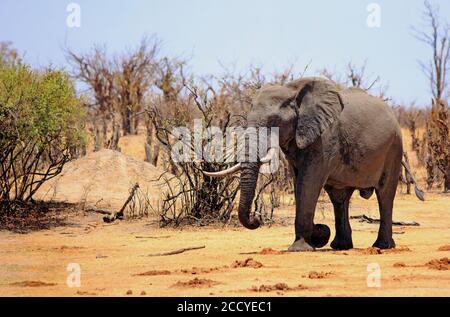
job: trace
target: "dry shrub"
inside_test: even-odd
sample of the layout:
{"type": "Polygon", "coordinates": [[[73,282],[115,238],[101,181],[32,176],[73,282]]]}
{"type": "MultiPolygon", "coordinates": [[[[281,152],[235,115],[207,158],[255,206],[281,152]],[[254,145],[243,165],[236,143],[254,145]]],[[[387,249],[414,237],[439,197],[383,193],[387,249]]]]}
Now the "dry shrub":
{"type": "MultiPolygon", "coordinates": [[[[161,216],[161,225],[179,225],[183,223],[203,225],[213,222],[227,223],[231,220],[239,187],[239,177],[232,176],[221,179],[215,179],[204,175],[202,171],[219,171],[231,166],[236,162],[208,162],[204,160],[195,160],[188,162],[175,162],[171,155],[175,143],[180,140],[173,134],[172,129],[179,126],[192,127],[195,119],[201,120],[205,132],[212,127],[218,127],[224,135],[228,127],[246,127],[245,117],[256,91],[268,82],[262,73],[260,68],[252,67],[248,76],[236,75],[229,73],[217,78],[201,78],[198,84],[182,75],[183,89],[176,89],[176,94],[153,97],[147,109],[148,119],[152,124],[152,130],[161,149],[160,159],[164,157],[165,167],[172,175],[162,174],[159,180],[166,184],[168,192],[159,205],[152,208],[161,216]]],[[[287,192],[293,187],[287,162],[282,156],[280,169],[277,174],[260,176],[253,211],[261,218],[263,223],[272,223],[274,209],[280,205],[282,193],[287,192]]],[[[281,73],[274,75],[270,82],[281,84],[295,78],[292,67],[281,73]]],[[[179,82],[172,78],[170,87],[179,87],[179,82]]],[[[192,141],[188,145],[193,152],[199,153],[192,141]]],[[[202,150],[209,140],[203,140],[202,150]]]]}

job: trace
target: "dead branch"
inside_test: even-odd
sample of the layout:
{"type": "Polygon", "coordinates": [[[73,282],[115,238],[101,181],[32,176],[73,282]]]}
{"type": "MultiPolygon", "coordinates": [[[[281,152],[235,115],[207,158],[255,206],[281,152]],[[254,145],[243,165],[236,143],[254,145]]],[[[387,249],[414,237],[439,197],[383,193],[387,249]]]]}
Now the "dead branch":
{"type": "Polygon", "coordinates": [[[112,215],[114,212],[110,210],[98,208],[88,208],[84,211],[89,212],[93,212],[105,215],[112,215]]]}
{"type": "Polygon", "coordinates": [[[178,250],[167,252],[161,253],[157,253],[146,255],[150,257],[157,256],[166,256],[180,254],[188,251],[195,250],[203,249],[207,246],[200,246],[198,247],[193,247],[183,248],[178,250]]]}
{"type": "MultiPolygon", "coordinates": [[[[376,223],[380,223],[380,219],[371,218],[371,217],[364,215],[359,215],[355,216],[350,216],[350,219],[358,219],[361,221],[359,222],[376,223]]],[[[414,221],[393,221],[392,224],[396,226],[420,226],[420,224],[414,221]]]]}
{"type": "Polygon", "coordinates": [[[139,184],[137,182],[133,187],[128,198],[125,202],[120,211],[112,215],[106,216],[102,219],[106,222],[109,223],[114,221],[117,219],[122,220],[124,216],[124,210],[125,210],[127,206],[133,198],[139,188],[139,184]]]}

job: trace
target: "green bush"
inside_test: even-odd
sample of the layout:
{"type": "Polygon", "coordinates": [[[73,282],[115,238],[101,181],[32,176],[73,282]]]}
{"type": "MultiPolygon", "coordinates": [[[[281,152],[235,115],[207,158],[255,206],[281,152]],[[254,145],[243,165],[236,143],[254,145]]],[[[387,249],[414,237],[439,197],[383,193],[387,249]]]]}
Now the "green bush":
{"type": "Polygon", "coordinates": [[[0,67],[0,198],[3,211],[10,210],[12,202],[29,202],[42,184],[60,173],[65,163],[74,158],[78,150],[85,142],[84,118],[85,114],[81,103],[76,94],[74,85],[65,72],[57,70],[48,69],[44,71],[36,71],[21,63],[0,67]]]}

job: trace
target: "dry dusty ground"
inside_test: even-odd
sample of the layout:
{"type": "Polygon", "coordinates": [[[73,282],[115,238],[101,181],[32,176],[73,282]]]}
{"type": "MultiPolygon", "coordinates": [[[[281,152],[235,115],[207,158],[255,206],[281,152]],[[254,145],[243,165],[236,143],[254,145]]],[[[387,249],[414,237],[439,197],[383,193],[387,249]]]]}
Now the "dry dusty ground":
{"type": "MultiPolygon", "coordinates": [[[[285,250],[293,240],[293,207],[289,206],[277,211],[277,216],[285,218],[286,225],[280,225],[249,231],[239,227],[211,228],[159,229],[155,222],[148,219],[132,222],[120,222],[113,224],[104,224],[98,214],[71,217],[71,223],[65,226],[27,234],[18,234],[4,231],[0,232],[0,295],[63,296],[92,295],[107,296],[111,295],[148,296],[296,296],[450,296],[450,269],[448,261],[450,257],[450,196],[436,193],[427,195],[427,201],[423,203],[412,197],[399,195],[396,203],[395,220],[418,221],[419,227],[394,227],[397,250],[380,253],[370,248],[376,237],[377,225],[352,220],[355,250],[335,252],[328,246],[315,252],[305,253],[292,253],[276,252],[285,250]],[[69,288],[66,283],[68,274],[66,270],[68,263],[78,263],[81,268],[81,288],[69,288]],[[381,269],[381,288],[371,288],[367,286],[368,273],[367,268],[369,263],[378,263],[381,269]],[[168,256],[147,256],[151,254],[202,245],[206,248],[168,256]],[[265,247],[276,251],[267,252],[259,253],[265,247]]],[[[352,202],[351,215],[363,214],[378,217],[375,197],[367,202],[355,196],[352,202]]],[[[327,223],[333,230],[333,216],[331,206],[327,203],[317,210],[316,222],[327,223]]]]}

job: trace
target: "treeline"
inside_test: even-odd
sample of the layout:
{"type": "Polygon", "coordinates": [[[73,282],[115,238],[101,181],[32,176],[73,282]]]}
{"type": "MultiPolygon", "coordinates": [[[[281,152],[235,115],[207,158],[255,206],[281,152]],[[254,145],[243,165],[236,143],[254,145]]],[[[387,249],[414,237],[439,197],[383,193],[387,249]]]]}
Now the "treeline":
{"type": "MultiPolygon", "coordinates": [[[[145,152],[147,162],[162,167],[177,179],[178,184],[158,207],[164,223],[178,222],[182,213],[194,219],[204,219],[205,214],[214,219],[226,220],[230,217],[238,188],[237,179],[213,180],[201,174],[202,169],[213,171],[225,168],[224,163],[193,162],[189,163],[174,162],[170,154],[176,138],[170,133],[174,126],[192,127],[194,119],[201,118],[205,128],[216,126],[223,130],[232,125],[245,125],[245,116],[258,89],[267,83],[283,84],[311,72],[307,66],[299,71],[293,64],[280,71],[269,74],[260,67],[251,66],[243,73],[225,70],[220,75],[196,76],[190,70],[188,60],[167,56],[162,53],[160,40],[155,36],[143,38],[139,46],[114,55],[104,46],[95,46],[87,52],[65,51],[70,68],[69,73],[54,69],[34,70],[24,64],[16,50],[8,43],[0,43],[0,119],[1,201],[30,200],[37,187],[46,180],[57,175],[66,161],[85,154],[89,150],[97,151],[104,148],[120,151],[119,140],[123,135],[146,134],[145,152]],[[74,90],[78,83],[78,93],[74,90]]],[[[399,104],[387,95],[387,86],[383,84],[381,78],[367,73],[366,63],[360,66],[350,62],[340,71],[322,70],[318,74],[347,86],[359,87],[384,100],[392,107],[401,125],[409,131],[412,147],[420,164],[426,168],[428,190],[437,186],[450,191],[450,143],[448,93],[448,71],[450,64],[449,29],[439,16],[439,10],[425,2],[424,18],[429,28],[425,31],[415,31],[416,37],[430,47],[430,59],[420,64],[430,83],[432,103],[420,106],[399,104]]],[[[282,161],[281,172],[261,179],[254,209],[269,220],[273,210],[280,202],[281,192],[288,192],[292,187],[286,162],[282,161]]]]}

